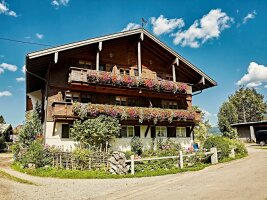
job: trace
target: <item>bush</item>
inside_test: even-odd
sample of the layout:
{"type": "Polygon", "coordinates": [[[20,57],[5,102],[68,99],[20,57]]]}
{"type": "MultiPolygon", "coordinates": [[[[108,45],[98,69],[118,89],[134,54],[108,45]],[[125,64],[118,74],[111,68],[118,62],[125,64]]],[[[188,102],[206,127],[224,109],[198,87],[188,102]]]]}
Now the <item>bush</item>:
{"type": "Polygon", "coordinates": [[[73,152],[72,154],[76,161],[77,161],[77,165],[79,169],[83,169],[87,167],[88,165],[88,157],[90,154],[91,153],[89,149],[81,148],[76,148],[73,152]]]}
{"type": "Polygon", "coordinates": [[[228,157],[230,153],[232,148],[235,148],[235,153],[243,155],[247,155],[247,151],[245,145],[240,141],[219,136],[212,136],[207,139],[204,144],[204,148],[208,149],[208,150],[213,147],[216,147],[219,151],[220,149],[221,153],[219,153],[219,159],[222,159],[228,157]]]}
{"type": "Polygon", "coordinates": [[[219,136],[211,136],[213,137],[209,137],[205,142],[203,147],[206,149],[211,150],[209,149],[215,147],[222,152],[218,155],[219,159],[221,159],[227,157],[228,157],[231,151],[232,146],[232,142],[231,139],[219,136]]]}
{"type": "Polygon", "coordinates": [[[127,151],[122,153],[126,154],[125,155],[127,161],[128,160],[131,158],[131,155],[135,155],[135,152],[131,151],[127,151]]]}
{"type": "Polygon", "coordinates": [[[50,157],[49,154],[48,149],[45,149],[43,145],[43,141],[41,140],[35,140],[30,145],[23,156],[18,160],[24,167],[27,167],[28,164],[31,163],[35,164],[35,167],[40,168],[38,167],[43,167],[47,165],[51,165],[52,159],[51,155],[50,157]]]}
{"type": "Polygon", "coordinates": [[[138,137],[133,137],[131,140],[130,144],[131,146],[131,151],[135,152],[136,154],[141,155],[143,151],[143,145],[141,139],[138,137]]]}

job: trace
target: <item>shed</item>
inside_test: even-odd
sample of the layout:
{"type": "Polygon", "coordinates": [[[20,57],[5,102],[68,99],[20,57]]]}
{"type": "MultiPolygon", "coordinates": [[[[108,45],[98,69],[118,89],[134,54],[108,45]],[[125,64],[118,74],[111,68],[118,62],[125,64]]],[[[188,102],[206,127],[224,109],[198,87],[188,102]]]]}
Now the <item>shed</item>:
{"type": "Polygon", "coordinates": [[[234,129],[235,127],[237,131],[240,139],[244,141],[251,142],[256,142],[256,140],[255,133],[259,130],[267,130],[267,120],[263,120],[263,121],[252,122],[248,122],[232,124],[231,125],[234,129]]]}

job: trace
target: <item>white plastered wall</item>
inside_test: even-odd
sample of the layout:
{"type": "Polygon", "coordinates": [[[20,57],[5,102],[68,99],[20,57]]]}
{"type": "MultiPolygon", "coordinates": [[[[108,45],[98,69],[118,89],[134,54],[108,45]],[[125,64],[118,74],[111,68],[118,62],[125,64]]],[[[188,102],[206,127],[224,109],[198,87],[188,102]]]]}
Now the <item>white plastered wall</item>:
{"type": "Polygon", "coordinates": [[[31,100],[32,102],[33,108],[34,110],[37,103],[40,104],[41,104],[42,100],[42,94],[41,90],[38,90],[27,94],[31,100]]]}

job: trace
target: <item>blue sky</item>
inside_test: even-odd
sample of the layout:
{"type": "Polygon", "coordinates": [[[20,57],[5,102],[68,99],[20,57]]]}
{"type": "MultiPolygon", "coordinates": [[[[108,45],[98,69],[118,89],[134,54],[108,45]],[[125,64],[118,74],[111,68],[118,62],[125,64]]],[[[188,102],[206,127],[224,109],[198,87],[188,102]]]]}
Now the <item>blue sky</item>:
{"type": "MultiPolygon", "coordinates": [[[[256,87],[261,94],[267,95],[267,18],[267,1],[255,1],[234,0],[224,1],[198,0],[170,1],[106,0],[101,1],[71,0],[44,0],[40,1],[32,0],[0,0],[0,38],[5,38],[52,45],[58,45],[121,31],[126,28],[134,28],[140,26],[140,18],[144,18],[149,22],[145,28],[218,82],[218,86],[205,90],[200,95],[194,96],[193,101],[194,105],[199,105],[206,113],[206,117],[216,126],[216,115],[222,102],[241,85],[249,87],[256,87]]],[[[0,115],[4,115],[5,119],[14,126],[23,122],[25,107],[25,87],[24,74],[22,68],[25,62],[25,57],[27,53],[45,48],[41,46],[4,41],[0,39],[0,115]]]]}

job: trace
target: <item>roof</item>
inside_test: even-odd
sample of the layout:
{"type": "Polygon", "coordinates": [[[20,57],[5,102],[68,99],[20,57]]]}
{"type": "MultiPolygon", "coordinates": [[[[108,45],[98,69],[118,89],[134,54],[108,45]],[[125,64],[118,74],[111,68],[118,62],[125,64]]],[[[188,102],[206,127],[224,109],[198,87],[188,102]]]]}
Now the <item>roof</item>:
{"type": "Polygon", "coordinates": [[[261,120],[263,121],[252,122],[248,122],[238,123],[232,124],[230,125],[234,127],[237,126],[249,126],[253,125],[251,126],[255,125],[253,126],[258,125],[267,125],[267,120],[261,120]]]}
{"type": "MultiPolygon", "coordinates": [[[[54,47],[45,49],[27,54],[26,61],[26,69],[29,70],[32,65],[40,65],[42,68],[47,70],[49,63],[54,60],[54,54],[59,52],[81,47],[88,45],[113,39],[125,37],[134,35],[138,34],[142,34],[146,36],[152,40],[163,48],[168,52],[177,58],[181,61],[187,66],[200,75],[205,78],[205,81],[207,86],[203,86],[203,88],[200,88],[195,91],[205,89],[209,87],[216,86],[217,82],[215,81],[183,57],[165,44],[158,39],[153,35],[144,29],[142,28],[138,28],[140,29],[137,29],[121,32],[94,38],[67,44],[54,47]]],[[[41,69],[39,68],[35,70],[40,73],[41,69]]],[[[28,91],[28,80],[27,82],[27,93],[28,91]]],[[[27,72],[27,79],[29,78],[27,72]]]]}
{"type": "Polygon", "coordinates": [[[8,129],[12,128],[11,124],[2,124],[1,122],[0,127],[0,133],[5,133],[8,129]]]}

